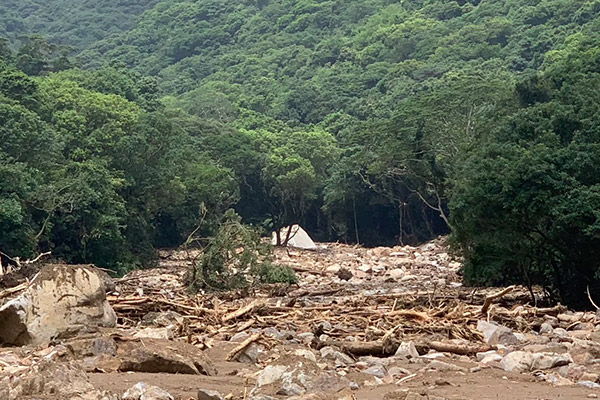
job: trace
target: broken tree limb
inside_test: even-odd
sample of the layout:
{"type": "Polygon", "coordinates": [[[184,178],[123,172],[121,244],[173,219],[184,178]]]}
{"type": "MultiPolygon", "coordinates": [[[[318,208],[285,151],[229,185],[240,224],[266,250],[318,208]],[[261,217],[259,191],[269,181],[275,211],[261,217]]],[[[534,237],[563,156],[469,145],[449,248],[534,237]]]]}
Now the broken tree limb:
{"type": "Polygon", "coordinates": [[[506,288],[499,292],[489,296],[487,296],[483,305],[480,312],[482,314],[486,314],[489,308],[495,300],[497,300],[501,298],[515,289],[514,285],[506,288]]]}
{"type": "Polygon", "coordinates": [[[392,317],[396,316],[423,321],[428,321],[432,318],[426,313],[412,310],[395,310],[397,311],[392,311],[386,314],[386,316],[392,317]]]}
{"type": "Polygon", "coordinates": [[[427,343],[428,347],[439,352],[444,352],[456,354],[461,355],[471,355],[475,354],[479,352],[484,352],[495,349],[492,346],[479,344],[460,344],[441,342],[436,341],[432,341],[427,343]]]}
{"type": "Polygon", "coordinates": [[[594,301],[591,296],[590,292],[589,285],[587,285],[587,295],[590,302],[595,308],[597,311],[600,310],[600,308],[594,301]]]}
{"type": "Polygon", "coordinates": [[[254,334],[239,345],[229,352],[226,358],[227,361],[233,361],[251,344],[261,339],[261,335],[259,334],[254,334]]]}
{"type": "Polygon", "coordinates": [[[17,286],[0,291],[0,299],[1,299],[10,295],[21,291],[26,289],[28,286],[28,284],[29,283],[25,282],[17,286]]]}
{"type": "Polygon", "coordinates": [[[399,345],[391,340],[386,342],[382,341],[356,342],[330,341],[322,342],[322,346],[333,346],[338,347],[343,351],[349,354],[357,357],[364,356],[389,356],[394,355],[399,345]]]}
{"type": "Polygon", "coordinates": [[[255,300],[249,304],[234,311],[226,315],[222,318],[222,323],[225,323],[229,321],[240,317],[252,311],[259,306],[260,306],[264,303],[260,300],[255,300]]]}

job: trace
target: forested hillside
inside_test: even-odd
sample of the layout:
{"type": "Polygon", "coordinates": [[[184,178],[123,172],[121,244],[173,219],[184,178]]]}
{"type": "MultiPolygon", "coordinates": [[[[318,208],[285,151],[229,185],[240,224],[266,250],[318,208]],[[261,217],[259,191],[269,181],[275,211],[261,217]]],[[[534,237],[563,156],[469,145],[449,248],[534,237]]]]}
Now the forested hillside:
{"type": "Polygon", "coordinates": [[[299,221],[317,238],[370,244],[417,243],[451,231],[455,247],[466,256],[465,279],[472,284],[522,283],[543,285],[565,301],[578,302],[588,285],[600,290],[600,13],[600,1],[551,0],[461,1],[322,0],[141,1],[126,5],[115,1],[70,4],[63,0],[51,0],[46,4],[24,1],[0,13],[0,23],[8,40],[0,49],[4,61],[0,77],[2,138],[0,184],[0,249],[17,255],[50,249],[68,259],[125,267],[151,259],[157,247],[180,245],[200,223],[207,235],[214,231],[223,212],[231,206],[249,223],[269,230],[299,221]],[[48,37],[47,43],[38,37],[16,38],[20,32],[48,37]],[[70,57],[56,44],[75,46],[70,57]]]}
{"type": "Polygon", "coordinates": [[[160,0],[54,0],[50,1],[42,0],[3,0],[0,4],[0,35],[18,41],[22,36],[39,35],[49,38],[54,45],[68,46],[74,50],[80,50],[93,43],[112,34],[121,32],[134,26],[136,19],[142,12],[156,4],[160,0]]]}

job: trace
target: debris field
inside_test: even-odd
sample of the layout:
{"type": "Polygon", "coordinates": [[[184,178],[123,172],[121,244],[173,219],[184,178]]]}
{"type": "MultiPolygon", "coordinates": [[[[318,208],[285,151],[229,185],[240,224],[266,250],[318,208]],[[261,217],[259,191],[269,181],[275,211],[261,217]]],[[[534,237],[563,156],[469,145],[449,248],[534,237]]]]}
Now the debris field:
{"type": "Polygon", "coordinates": [[[274,248],[276,263],[293,267],[300,281],[294,285],[271,285],[225,292],[190,294],[184,280],[197,253],[182,251],[162,251],[159,268],[133,271],[117,280],[93,266],[41,265],[33,276],[3,277],[0,286],[0,399],[202,399],[262,400],[285,399],[402,399],[574,399],[597,398],[600,394],[600,319],[595,312],[572,312],[561,305],[544,304],[542,289],[517,287],[497,288],[472,288],[461,285],[461,259],[451,254],[444,237],[417,247],[369,248],[330,243],[317,245],[317,249],[274,248]]]}

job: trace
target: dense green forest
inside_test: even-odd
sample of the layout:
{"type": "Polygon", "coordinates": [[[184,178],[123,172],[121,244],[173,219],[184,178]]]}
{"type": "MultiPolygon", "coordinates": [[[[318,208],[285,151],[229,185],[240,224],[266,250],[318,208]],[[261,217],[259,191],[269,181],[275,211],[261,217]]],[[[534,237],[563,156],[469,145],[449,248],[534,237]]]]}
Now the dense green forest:
{"type": "Polygon", "coordinates": [[[586,286],[600,292],[600,0],[398,0],[220,0],[116,1],[25,0],[0,6],[0,88],[0,251],[24,257],[46,249],[71,262],[93,262],[120,270],[153,262],[156,248],[182,245],[192,232],[212,236],[226,210],[234,208],[246,222],[268,231],[290,223],[301,223],[316,239],[377,244],[418,243],[448,232],[456,249],[466,257],[465,280],[472,284],[541,283],[554,298],[576,305],[585,300],[586,286]]]}

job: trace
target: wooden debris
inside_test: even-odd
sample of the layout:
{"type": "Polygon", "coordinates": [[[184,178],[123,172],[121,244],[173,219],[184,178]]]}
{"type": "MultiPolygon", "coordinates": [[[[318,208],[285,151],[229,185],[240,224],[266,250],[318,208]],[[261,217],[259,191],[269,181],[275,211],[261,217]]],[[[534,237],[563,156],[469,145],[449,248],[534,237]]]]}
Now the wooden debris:
{"type": "Polygon", "coordinates": [[[227,361],[234,361],[250,344],[255,342],[261,339],[261,335],[259,334],[254,334],[244,341],[238,346],[229,352],[226,358],[227,361]]]}
{"type": "Polygon", "coordinates": [[[486,297],[485,301],[481,309],[481,314],[486,314],[489,308],[495,300],[501,298],[515,289],[515,285],[508,287],[497,293],[486,297]]]}
{"type": "Polygon", "coordinates": [[[428,321],[432,318],[426,313],[416,311],[412,310],[397,310],[395,311],[391,311],[390,313],[386,314],[388,317],[399,316],[405,318],[413,319],[423,321],[428,321]]]}
{"type": "Polygon", "coordinates": [[[482,344],[459,344],[443,342],[433,341],[427,343],[428,347],[436,351],[441,352],[446,352],[461,355],[473,355],[479,352],[484,352],[494,350],[494,348],[488,345],[482,344]]]}
{"type": "Polygon", "coordinates": [[[252,311],[259,306],[263,304],[264,303],[260,300],[254,300],[254,301],[247,305],[237,310],[226,315],[222,318],[222,323],[225,323],[231,320],[236,319],[252,311]]]}
{"type": "Polygon", "coordinates": [[[349,354],[357,357],[364,356],[377,356],[381,357],[394,355],[399,346],[398,343],[388,342],[381,340],[377,341],[359,342],[329,341],[321,343],[322,346],[332,346],[340,348],[343,351],[349,354]]]}
{"type": "Polygon", "coordinates": [[[26,289],[28,286],[28,284],[29,283],[25,282],[21,284],[14,287],[10,288],[0,291],[0,299],[7,297],[11,295],[19,292],[26,289]]]}

